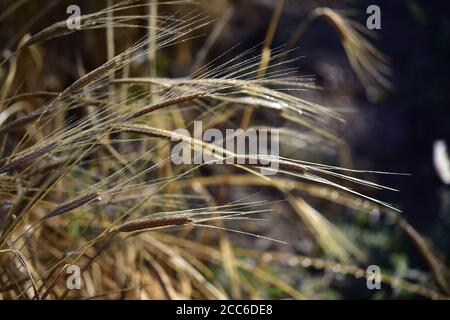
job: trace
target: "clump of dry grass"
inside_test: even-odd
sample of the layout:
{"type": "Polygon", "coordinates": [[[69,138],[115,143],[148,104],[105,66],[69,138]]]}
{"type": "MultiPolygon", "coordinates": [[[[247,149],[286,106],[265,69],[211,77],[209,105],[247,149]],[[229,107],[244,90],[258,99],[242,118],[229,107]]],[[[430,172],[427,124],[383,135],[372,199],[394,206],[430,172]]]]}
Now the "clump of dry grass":
{"type": "MultiPolygon", "coordinates": [[[[293,76],[290,70],[278,70],[283,52],[274,50],[260,56],[252,49],[217,67],[208,64],[186,78],[170,79],[156,76],[155,51],[178,43],[205,24],[202,15],[193,14],[178,18],[141,14],[149,5],[141,1],[126,1],[82,17],[82,31],[106,27],[108,42],[114,41],[114,30],[141,28],[148,32],[144,38],[136,36],[135,43],[121,53],[115,54],[115,46],[109,43],[106,62],[89,72],[80,73],[72,83],[55,93],[44,87],[32,92],[17,79],[24,69],[20,61],[30,59],[33,52],[46,52],[46,42],[73,33],[65,29],[62,21],[23,39],[17,50],[2,63],[0,121],[0,298],[52,299],[105,297],[122,298],[192,298],[265,297],[241,272],[249,272],[255,282],[277,287],[287,296],[300,299],[308,298],[292,285],[270,274],[262,267],[264,252],[259,251],[259,256],[231,245],[228,231],[275,243],[285,242],[246,228],[275,211],[276,202],[242,198],[238,201],[228,194],[227,185],[276,189],[290,209],[298,215],[330,262],[322,261],[322,269],[336,269],[337,261],[347,264],[366,261],[362,250],[303,198],[304,194],[354,208],[356,200],[395,215],[395,207],[365,195],[356,188],[360,186],[378,188],[383,186],[355,177],[365,172],[308,162],[282,156],[270,158],[280,167],[279,176],[265,177],[254,170],[261,166],[248,161],[223,168],[210,163],[175,166],[171,163],[170,140],[187,140],[193,149],[215,150],[214,155],[220,159],[245,157],[247,161],[267,155],[241,155],[177,133],[176,128],[190,129],[194,120],[202,119],[206,127],[236,125],[236,120],[247,106],[262,108],[273,118],[277,118],[296,126],[301,134],[293,133],[296,142],[313,143],[324,140],[336,141],[334,133],[322,127],[322,121],[341,121],[342,117],[333,110],[301,98],[302,91],[314,88],[311,79],[293,76]],[[68,264],[78,264],[83,272],[83,289],[78,292],[68,290],[62,278],[68,264]],[[223,265],[232,290],[214,279],[213,265],[223,265]],[[148,77],[143,61],[149,58],[152,69],[148,77]],[[245,256],[255,259],[258,263],[247,263],[245,256]],[[136,26],[132,21],[145,21],[136,26]],[[211,172],[205,175],[205,166],[211,172]]],[[[410,291],[432,298],[441,298],[439,294],[430,289],[401,280],[400,285],[410,291]]],[[[419,241],[422,251],[437,271],[441,265],[429,251],[423,241],[419,241]]],[[[341,16],[325,10],[326,15],[342,28],[348,28],[341,16]]],[[[422,239],[404,223],[399,223],[413,239],[422,239]]],[[[357,45],[368,48],[359,38],[350,37],[351,47],[357,45]]],[[[358,61],[368,52],[359,50],[356,54],[358,61]]],[[[293,146],[293,141],[282,139],[281,145],[293,146]]],[[[361,269],[347,267],[349,275],[361,269]]]]}
{"type": "Polygon", "coordinates": [[[292,47],[299,39],[312,22],[318,18],[323,17],[334,27],[338,34],[346,53],[350,63],[358,78],[370,94],[376,94],[385,89],[392,89],[392,85],[388,78],[391,73],[388,58],[363,36],[368,34],[374,36],[376,33],[370,33],[368,29],[358,22],[352,19],[343,11],[336,10],[326,7],[320,7],[312,11],[308,16],[297,28],[291,36],[288,47],[292,47]]]}

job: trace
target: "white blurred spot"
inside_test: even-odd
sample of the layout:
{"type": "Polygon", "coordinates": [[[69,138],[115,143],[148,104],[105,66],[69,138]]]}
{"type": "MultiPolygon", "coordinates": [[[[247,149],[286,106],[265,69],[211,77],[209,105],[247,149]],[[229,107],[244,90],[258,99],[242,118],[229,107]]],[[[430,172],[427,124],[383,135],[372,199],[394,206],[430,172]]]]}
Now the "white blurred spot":
{"type": "Polygon", "coordinates": [[[433,150],[433,159],[434,165],[438,175],[445,184],[450,184],[450,158],[448,154],[447,149],[446,143],[442,140],[434,141],[433,150]]]}

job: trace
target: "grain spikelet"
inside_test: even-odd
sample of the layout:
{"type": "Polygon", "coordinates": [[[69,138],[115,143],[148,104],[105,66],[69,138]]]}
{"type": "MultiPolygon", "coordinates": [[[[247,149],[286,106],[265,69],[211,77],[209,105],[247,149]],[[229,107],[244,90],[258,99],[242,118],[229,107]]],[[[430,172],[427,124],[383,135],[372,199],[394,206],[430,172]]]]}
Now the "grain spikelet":
{"type": "Polygon", "coordinates": [[[43,219],[47,219],[56,216],[63,214],[79,207],[93,200],[99,196],[100,195],[96,192],[92,192],[75,198],[61,204],[57,207],[49,212],[43,219]]]}
{"type": "Polygon", "coordinates": [[[184,216],[174,217],[152,218],[154,217],[134,220],[125,223],[119,226],[116,230],[120,232],[130,232],[142,230],[147,229],[152,229],[161,227],[170,226],[184,225],[193,222],[191,218],[184,216]]]}
{"type": "Polygon", "coordinates": [[[57,143],[55,142],[54,142],[41,147],[34,151],[25,155],[14,158],[13,160],[6,164],[1,167],[0,168],[0,174],[14,170],[14,169],[22,167],[22,166],[31,162],[42,155],[51,151],[57,147],[57,143]]]}

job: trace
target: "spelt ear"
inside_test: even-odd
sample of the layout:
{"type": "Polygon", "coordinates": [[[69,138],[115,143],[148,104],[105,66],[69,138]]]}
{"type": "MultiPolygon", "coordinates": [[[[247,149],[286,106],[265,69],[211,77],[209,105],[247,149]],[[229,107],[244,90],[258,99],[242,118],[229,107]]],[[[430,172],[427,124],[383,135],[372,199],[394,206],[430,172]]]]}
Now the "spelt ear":
{"type": "Polygon", "coordinates": [[[29,153],[13,158],[12,160],[0,167],[0,174],[14,170],[22,167],[32,162],[37,159],[43,155],[48,153],[55,149],[59,144],[55,142],[43,146],[29,153]]]}
{"type": "Polygon", "coordinates": [[[63,203],[59,205],[54,209],[49,212],[48,214],[43,217],[43,219],[47,219],[53,217],[58,216],[71,211],[82,206],[99,197],[99,193],[95,192],[94,192],[84,195],[78,197],[63,203]]]}
{"type": "Polygon", "coordinates": [[[133,220],[125,223],[119,226],[115,229],[119,232],[130,232],[143,230],[148,229],[153,229],[163,227],[182,225],[188,224],[194,221],[194,220],[188,217],[178,217],[156,218],[152,218],[150,217],[148,218],[133,220]]]}

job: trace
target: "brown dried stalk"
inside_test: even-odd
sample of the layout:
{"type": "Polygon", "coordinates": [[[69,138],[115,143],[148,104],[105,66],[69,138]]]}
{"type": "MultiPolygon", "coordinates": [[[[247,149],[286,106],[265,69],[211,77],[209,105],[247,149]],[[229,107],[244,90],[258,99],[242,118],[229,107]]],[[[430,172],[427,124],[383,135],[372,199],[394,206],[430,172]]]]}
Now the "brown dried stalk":
{"type": "Polygon", "coordinates": [[[185,216],[181,216],[179,217],[169,217],[155,218],[153,217],[134,220],[125,223],[117,227],[116,230],[119,232],[130,232],[142,230],[147,229],[152,229],[160,227],[171,226],[184,225],[193,222],[193,219],[185,216]]]}

